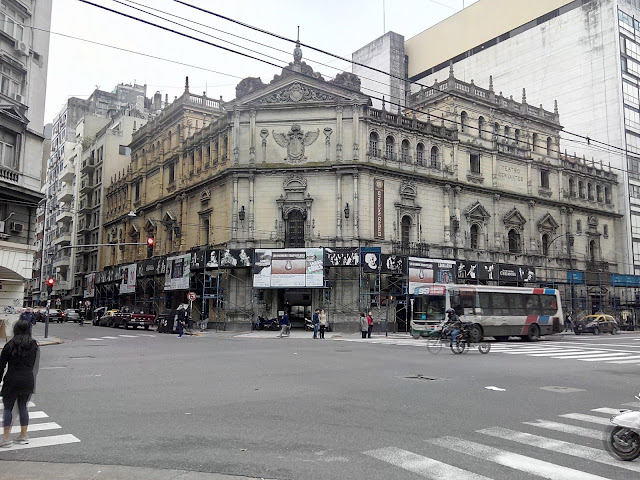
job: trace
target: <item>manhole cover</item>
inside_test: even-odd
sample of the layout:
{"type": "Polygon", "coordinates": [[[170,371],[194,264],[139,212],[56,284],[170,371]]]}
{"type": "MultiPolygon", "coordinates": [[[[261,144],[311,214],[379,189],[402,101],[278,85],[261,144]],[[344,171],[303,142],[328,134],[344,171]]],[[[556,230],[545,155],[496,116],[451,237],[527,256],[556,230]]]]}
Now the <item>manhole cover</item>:
{"type": "Polygon", "coordinates": [[[546,387],[542,387],[539,389],[560,393],[572,393],[576,392],[585,391],[584,389],[580,389],[576,388],[560,386],[544,386],[546,387]]]}
{"type": "Polygon", "coordinates": [[[426,375],[418,374],[414,375],[413,375],[405,377],[407,379],[425,380],[430,381],[442,380],[442,378],[434,377],[426,375]]]}

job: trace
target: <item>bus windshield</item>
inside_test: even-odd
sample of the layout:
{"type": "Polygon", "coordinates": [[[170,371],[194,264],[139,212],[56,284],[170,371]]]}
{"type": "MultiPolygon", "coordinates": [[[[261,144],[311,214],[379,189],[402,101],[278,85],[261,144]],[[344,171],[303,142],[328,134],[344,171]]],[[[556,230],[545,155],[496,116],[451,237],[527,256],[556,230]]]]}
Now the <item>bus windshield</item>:
{"type": "Polygon", "coordinates": [[[446,300],[445,295],[427,295],[415,298],[413,313],[413,320],[419,322],[426,322],[426,324],[430,324],[436,325],[445,320],[446,300]]]}

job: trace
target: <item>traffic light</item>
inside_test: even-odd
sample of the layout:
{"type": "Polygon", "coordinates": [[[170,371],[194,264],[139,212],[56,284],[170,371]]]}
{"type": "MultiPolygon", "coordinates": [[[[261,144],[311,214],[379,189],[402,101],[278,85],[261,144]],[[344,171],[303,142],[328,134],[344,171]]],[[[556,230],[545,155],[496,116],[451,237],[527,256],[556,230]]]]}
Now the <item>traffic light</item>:
{"type": "Polygon", "coordinates": [[[151,258],[153,255],[153,251],[155,243],[155,239],[153,236],[149,236],[151,237],[148,237],[146,242],[147,244],[147,258],[151,258]]]}
{"type": "Polygon", "coordinates": [[[55,282],[54,278],[48,278],[46,282],[48,295],[49,294],[51,294],[55,282]]]}

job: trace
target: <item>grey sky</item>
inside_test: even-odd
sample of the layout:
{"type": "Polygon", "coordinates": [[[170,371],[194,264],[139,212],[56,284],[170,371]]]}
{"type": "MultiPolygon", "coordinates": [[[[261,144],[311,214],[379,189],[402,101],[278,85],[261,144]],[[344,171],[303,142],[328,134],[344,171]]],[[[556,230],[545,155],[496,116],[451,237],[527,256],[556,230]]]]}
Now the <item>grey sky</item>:
{"type": "MultiPolygon", "coordinates": [[[[74,0],[53,0],[53,9],[45,122],[51,122],[69,96],[86,98],[96,86],[110,91],[118,82],[148,84],[147,96],[159,91],[171,99],[183,92],[185,75],[189,77],[191,91],[229,100],[235,97],[235,85],[246,76],[259,76],[266,84],[281,69],[143,24],[74,0]],[[58,35],[62,34],[185,63],[191,66],[155,59],[58,35]]],[[[272,0],[238,0],[234,2],[207,0],[184,0],[190,3],[295,40],[299,24],[301,42],[350,58],[352,52],[383,34],[383,0],[327,0],[323,2],[272,0]]],[[[261,56],[206,35],[212,35],[277,58],[266,60],[283,65],[291,61],[294,45],[231,23],[169,0],[90,0],[95,3],[139,17],[256,56],[261,56]],[[200,33],[154,18],[128,7],[123,3],[142,4],[204,24],[200,26],[175,18],[171,19],[204,32],[200,33]],[[211,27],[241,36],[249,40],[239,39],[206,27],[211,27]],[[282,52],[250,42],[257,41],[286,51],[282,52]]],[[[469,5],[477,0],[385,0],[385,27],[409,38],[469,5]]],[[[351,71],[349,65],[331,57],[303,48],[303,59],[327,78],[339,72],[333,66],[351,71]],[[318,65],[314,59],[329,66],[318,65]]],[[[153,12],[166,18],[165,13],[153,12]]]]}

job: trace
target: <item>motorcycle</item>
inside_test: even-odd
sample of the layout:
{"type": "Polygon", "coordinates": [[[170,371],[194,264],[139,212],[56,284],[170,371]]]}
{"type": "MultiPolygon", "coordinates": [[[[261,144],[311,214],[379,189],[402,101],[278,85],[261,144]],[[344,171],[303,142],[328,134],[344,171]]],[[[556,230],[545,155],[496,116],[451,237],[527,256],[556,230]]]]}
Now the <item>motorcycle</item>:
{"type": "MultiPolygon", "coordinates": [[[[640,411],[626,410],[622,410],[619,414],[614,415],[611,419],[612,426],[608,427],[605,432],[604,443],[605,448],[612,456],[616,456],[625,461],[632,461],[640,456],[640,411]]],[[[634,397],[640,401],[640,393],[634,397]]]]}
{"type": "Polygon", "coordinates": [[[280,328],[279,323],[277,318],[268,319],[261,316],[259,317],[258,318],[258,325],[257,325],[259,330],[279,330],[280,328]]]}

